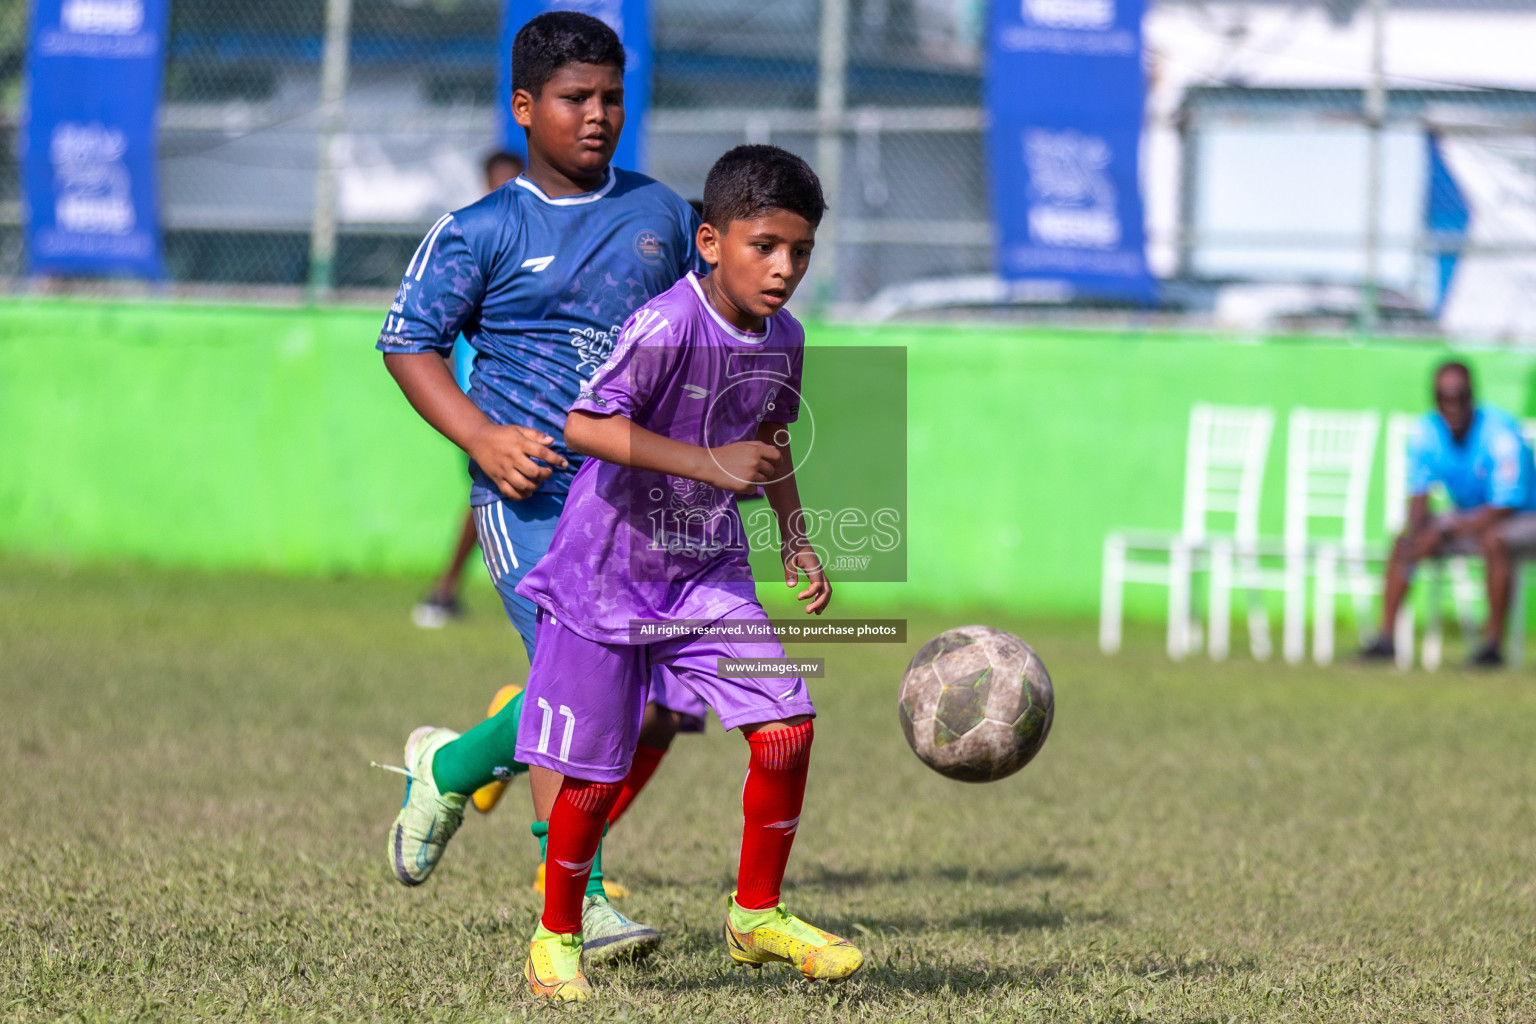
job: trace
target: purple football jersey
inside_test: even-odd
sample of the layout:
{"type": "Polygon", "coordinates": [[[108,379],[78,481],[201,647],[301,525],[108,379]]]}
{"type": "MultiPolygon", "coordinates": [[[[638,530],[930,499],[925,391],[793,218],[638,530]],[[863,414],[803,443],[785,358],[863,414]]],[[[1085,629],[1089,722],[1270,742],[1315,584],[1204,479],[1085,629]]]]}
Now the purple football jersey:
{"type": "MultiPolygon", "coordinates": [[[[634,643],[629,624],[635,619],[714,621],[757,606],[746,537],[734,493],[693,480],[589,459],[575,476],[549,552],[516,589],[577,634],[605,643],[634,643]]],[[[790,423],[798,419],[804,336],[803,327],[784,310],[769,318],[762,334],[736,330],[708,305],[697,276],[690,273],[668,290],[645,304],[627,320],[612,354],[581,391],[571,409],[625,416],[640,426],[674,439],[711,448],[754,438],[762,422],[790,423]]]]}

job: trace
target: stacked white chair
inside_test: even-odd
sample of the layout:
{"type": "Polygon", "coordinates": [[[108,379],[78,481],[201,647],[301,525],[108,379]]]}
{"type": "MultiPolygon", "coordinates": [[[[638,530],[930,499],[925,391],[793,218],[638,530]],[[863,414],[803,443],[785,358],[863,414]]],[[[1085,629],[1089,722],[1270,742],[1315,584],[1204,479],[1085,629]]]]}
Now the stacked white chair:
{"type": "MultiPolygon", "coordinates": [[[[1388,544],[1383,553],[1383,559],[1390,557],[1391,547],[1406,525],[1407,500],[1407,450],[1418,416],[1395,411],[1387,416],[1385,436],[1384,479],[1384,513],[1383,522],[1388,544]]],[[[1398,668],[1405,669],[1412,667],[1416,638],[1412,602],[1405,602],[1394,624],[1394,643],[1398,668]]],[[[1380,576],[1376,576],[1376,594],[1381,592],[1380,576]]]]}
{"type": "MultiPolygon", "coordinates": [[[[1370,477],[1381,417],[1373,411],[1334,411],[1297,408],[1288,420],[1285,524],[1281,544],[1255,544],[1248,558],[1239,553],[1230,576],[1212,569],[1212,613],[1230,605],[1230,596],[1216,593],[1218,586],[1255,593],[1279,591],[1284,597],[1282,653],[1288,663],[1299,663],[1305,656],[1308,575],[1315,576],[1319,589],[1314,632],[1314,655],[1322,664],[1332,660],[1333,608],[1340,587],[1355,598],[1363,614],[1371,595],[1366,567],[1365,522],[1370,477]],[[1271,563],[1276,555],[1281,562],[1278,568],[1271,563]]],[[[1255,644],[1256,655],[1265,645],[1255,644]]]]}
{"type": "Polygon", "coordinates": [[[1340,536],[1315,543],[1313,626],[1313,656],[1317,664],[1329,664],[1333,661],[1336,605],[1339,596],[1351,597],[1362,640],[1370,622],[1373,600],[1380,590],[1380,575],[1376,568],[1385,552],[1367,549],[1365,539],[1366,507],[1381,417],[1375,413],[1311,413],[1311,472],[1321,475],[1308,491],[1313,495],[1309,513],[1338,521],[1340,536]]]}
{"type": "MultiPolygon", "coordinates": [[[[1124,592],[1127,583],[1156,585],[1168,588],[1168,656],[1182,660],[1195,645],[1196,630],[1191,617],[1191,586],[1194,572],[1208,564],[1213,543],[1230,552],[1234,546],[1248,551],[1256,544],[1260,494],[1275,415],[1269,408],[1225,407],[1201,403],[1192,407],[1187,442],[1181,529],[1178,533],[1114,530],[1104,540],[1100,633],[1100,648],[1113,654],[1121,645],[1124,592]],[[1230,516],[1231,528],[1219,532],[1211,520],[1230,516]]],[[[1211,646],[1215,657],[1218,638],[1213,626],[1211,646]]],[[[1224,628],[1220,655],[1225,656],[1224,628]]]]}

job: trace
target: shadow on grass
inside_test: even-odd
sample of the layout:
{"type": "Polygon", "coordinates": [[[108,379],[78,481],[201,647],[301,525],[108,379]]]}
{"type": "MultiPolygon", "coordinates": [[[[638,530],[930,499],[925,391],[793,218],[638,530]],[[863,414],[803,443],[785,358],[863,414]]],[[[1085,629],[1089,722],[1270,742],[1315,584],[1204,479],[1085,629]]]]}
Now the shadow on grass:
{"type": "MultiPolygon", "coordinates": [[[[948,963],[916,963],[898,953],[882,963],[873,964],[859,975],[868,995],[877,996],[891,989],[913,993],[931,993],[942,988],[959,995],[993,991],[999,988],[1047,988],[1061,981],[1078,982],[1091,977],[1103,977],[1107,968],[1098,962],[1034,967],[994,967],[948,963]]],[[[1193,978],[1231,978],[1257,971],[1257,963],[1249,959],[1230,962],[1210,959],[1164,961],[1155,957],[1137,964],[1109,965],[1109,969],[1122,968],[1129,979],[1158,984],[1193,978]]]]}
{"type": "Polygon", "coordinates": [[[1112,915],[1104,912],[1071,912],[1042,908],[992,908],[946,918],[914,914],[862,919],[857,923],[874,935],[887,939],[898,936],[940,931],[979,931],[995,935],[1058,930],[1068,925],[1095,924],[1113,920],[1112,915]]]}
{"type": "MultiPolygon", "coordinates": [[[[530,914],[513,914],[505,917],[499,915],[493,918],[479,917],[470,918],[460,923],[459,927],[466,933],[477,935],[492,935],[509,934],[524,941],[535,925],[530,922],[530,914]]],[[[536,921],[537,915],[532,917],[536,921]]]]}
{"type": "Polygon", "coordinates": [[[889,885],[951,883],[970,883],[994,886],[1007,886],[1030,880],[1063,879],[1083,879],[1091,877],[1091,872],[1080,868],[1074,868],[1061,860],[1013,865],[1005,867],[964,865],[932,866],[886,870],[859,869],[839,871],[816,864],[796,873],[793,884],[798,888],[815,888],[833,891],[889,885]]]}
{"type": "MultiPolygon", "coordinates": [[[[1194,978],[1235,978],[1259,970],[1256,961],[1246,958],[1233,961],[1151,957],[1139,961],[1104,964],[1098,961],[1035,967],[1015,967],[956,963],[940,960],[922,960],[898,950],[888,954],[877,952],[867,958],[865,967],[853,978],[828,990],[824,983],[808,982],[786,967],[769,966],[759,971],[726,968],[702,978],[668,971],[648,977],[640,970],[629,982],[661,995],[690,991],[791,991],[799,989],[819,995],[831,995],[846,1005],[888,1002],[893,995],[931,995],[942,992],[958,996],[996,994],[1009,989],[1046,989],[1064,982],[1079,985],[1094,980],[1119,985],[1105,976],[1121,972],[1124,980],[1156,985],[1194,978]]],[[[706,941],[687,943],[690,952],[716,952],[719,947],[706,941]]]]}

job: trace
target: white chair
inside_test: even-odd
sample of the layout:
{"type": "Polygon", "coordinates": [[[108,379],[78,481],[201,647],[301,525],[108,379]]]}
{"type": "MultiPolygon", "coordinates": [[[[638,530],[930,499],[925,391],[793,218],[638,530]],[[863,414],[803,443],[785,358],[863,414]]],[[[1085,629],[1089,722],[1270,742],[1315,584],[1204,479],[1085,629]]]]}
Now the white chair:
{"type": "MultiPolygon", "coordinates": [[[[1334,601],[1341,595],[1353,598],[1361,641],[1366,639],[1371,600],[1383,594],[1383,569],[1391,556],[1393,542],[1406,526],[1408,478],[1407,450],[1418,416],[1394,411],[1386,419],[1383,485],[1383,524],[1387,539],[1385,544],[1368,546],[1363,557],[1355,560],[1341,552],[1335,556],[1326,546],[1319,552],[1315,586],[1314,631],[1314,655],[1322,664],[1333,654],[1334,601]],[[1343,572],[1343,587],[1337,583],[1340,568],[1343,572]]],[[[1412,666],[1415,646],[1415,620],[1412,603],[1405,602],[1392,626],[1397,667],[1406,670],[1412,666]]]]}
{"type": "MultiPolygon", "coordinates": [[[[1387,539],[1382,560],[1390,558],[1392,545],[1406,526],[1407,502],[1407,450],[1418,416],[1394,411],[1388,415],[1386,423],[1383,491],[1384,497],[1383,523],[1387,539]]],[[[1415,641],[1415,620],[1411,603],[1405,601],[1394,624],[1394,644],[1398,668],[1406,670],[1412,666],[1415,641]]],[[[1377,593],[1381,590],[1378,576],[1377,593]]]]}
{"type": "Polygon", "coordinates": [[[1333,654],[1333,611],[1341,584],[1362,609],[1368,610],[1371,583],[1366,572],[1365,519],[1371,469],[1381,420],[1375,411],[1332,411],[1297,408],[1288,419],[1285,524],[1281,544],[1257,543],[1247,558],[1239,551],[1228,581],[1225,573],[1212,568],[1213,611],[1231,599],[1215,595],[1219,579],[1232,588],[1249,592],[1280,591],[1284,596],[1282,652],[1287,662],[1297,664],[1305,657],[1305,625],[1308,577],[1316,561],[1317,609],[1314,626],[1314,657],[1321,663],[1330,662],[1333,654]],[[1278,569],[1270,564],[1277,555],[1281,563],[1278,569]]]}
{"type": "MultiPolygon", "coordinates": [[[[1181,529],[1178,533],[1114,530],[1104,540],[1101,600],[1100,647],[1106,654],[1117,652],[1121,644],[1124,590],[1127,582],[1167,587],[1169,594],[1167,652],[1174,660],[1185,658],[1192,646],[1191,591],[1193,572],[1206,560],[1212,539],[1251,544],[1257,537],[1259,498],[1275,416],[1270,408],[1223,407],[1201,403],[1192,407],[1187,440],[1181,529]],[[1220,534],[1213,528],[1212,517],[1231,517],[1230,533],[1220,534]]],[[[1212,647],[1214,656],[1217,639],[1213,630],[1212,647]]]]}

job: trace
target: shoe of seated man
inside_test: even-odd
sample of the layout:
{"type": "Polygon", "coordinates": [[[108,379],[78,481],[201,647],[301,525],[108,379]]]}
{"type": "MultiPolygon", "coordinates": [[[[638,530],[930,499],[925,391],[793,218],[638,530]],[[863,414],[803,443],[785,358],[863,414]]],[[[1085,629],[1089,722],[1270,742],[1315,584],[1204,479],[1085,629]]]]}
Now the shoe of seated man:
{"type": "Polygon", "coordinates": [[[1355,657],[1357,661],[1365,663],[1395,662],[1396,656],[1395,643],[1390,636],[1379,636],[1360,650],[1355,657]]]}
{"type": "Polygon", "coordinates": [[[1469,658],[1467,663],[1468,667],[1482,669],[1495,669],[1505,667],[1505,660],[1499,645],[1492,642],[1484,642],[1469,658]]]}

